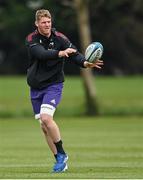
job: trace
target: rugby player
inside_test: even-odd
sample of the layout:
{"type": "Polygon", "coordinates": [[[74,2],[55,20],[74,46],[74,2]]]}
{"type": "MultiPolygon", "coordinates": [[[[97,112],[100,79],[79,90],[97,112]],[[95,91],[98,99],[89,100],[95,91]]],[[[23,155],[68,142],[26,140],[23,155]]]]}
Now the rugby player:
{"type": "Polygon", "coordinates": [[[28,35],[26,38],[26,44],[28,52],[29,58],[29,65],[27,73],[27,82],[30,87],[30,91],[31,101],[36,120],[39,119],[41,126],[41,128],[45,136],[47,142],[54,156],[55,156],[56,162],[53,167],[53,172],[62,172],[68,169],[67,162],[68,156],[63,147],[63,144],[59,128],[53,118],[56,109],[61,100],[62,93],[64,80],[64,71],[63,73],[64,61],[67,59],[74,62],[79,66],[85,68],[93,68],[91,67],[99,68],[103,65],[103,61],[96,61],[96,63],[90,63],[85,60],[85,58],[76,48],[64,34],[56,30],[52,26],[52,19],[51,15],[49,11],[45,9],[36,10],[35,19],[36,30],[28,35]]]}

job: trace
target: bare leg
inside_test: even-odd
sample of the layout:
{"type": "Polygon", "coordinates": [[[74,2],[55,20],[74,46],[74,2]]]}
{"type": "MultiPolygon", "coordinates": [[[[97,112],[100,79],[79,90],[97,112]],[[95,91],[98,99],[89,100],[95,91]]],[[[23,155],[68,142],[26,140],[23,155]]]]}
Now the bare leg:
{"type": "Polygon", "coordinates": [[[57,150],[55,145],[52,139],[48,133],[44,124],[42,122],[41,124],[41,128],[45,136],[46,141],[50,149],[55,156],[57,154],[57,150]]]}
{"type": "Polygon", "coordinates": [[[59,129],[57,125],[53,119],[53,117],[49,115],[45,114],[41,114],[41,121],[44,127],[44,129],[47,135],[49,135],[54,143],[55,143],[61,140],[61,137],[59,129]]]}
{"type": "Polygon", "coordinates": [[[63,148],[61,138],[59,129],[52,116],[45,114],[41,114],[41,126],[46,138],[48,144],[50,148],[56,157],[56,163],[55,163],[53,168],[53,172],[63,172],[67,170],[68,168],[67,163],[68,157],[65,152],[63,148]]]}

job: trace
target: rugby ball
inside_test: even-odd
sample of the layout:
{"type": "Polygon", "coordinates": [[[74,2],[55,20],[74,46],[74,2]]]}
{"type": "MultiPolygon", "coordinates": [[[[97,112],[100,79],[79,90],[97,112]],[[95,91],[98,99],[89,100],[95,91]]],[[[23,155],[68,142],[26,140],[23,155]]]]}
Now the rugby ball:
{"type": "Polygon", "coordinates": [[[93,42],[86,48],[85,53],[85,59],[89,62],[93,63],[97,60],[101,58],[103,53],[103,45],[99,42],[93,42]]]}

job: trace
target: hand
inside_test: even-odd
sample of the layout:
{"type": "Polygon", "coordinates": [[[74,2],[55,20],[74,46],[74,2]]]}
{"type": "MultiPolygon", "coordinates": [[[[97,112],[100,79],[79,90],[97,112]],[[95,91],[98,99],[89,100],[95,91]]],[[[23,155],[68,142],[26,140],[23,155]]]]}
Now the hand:
{"type": "Polygon", "coordinates": [[[97,60],[93,63],[91,63],[87,61],[84,62],[84,66],[87,68],[94,68],[94,67],[99,69],[103,68],[100,66],[104,65],[103,61],[101,60],[97,60]]]}
{"type": "Polygon", "coordinates": [[[72,48],[68,48],[62,51],[59,51],[59,52],[58,56],[61,57],[69,57],[70,54],[76,53],[77,50],[76,50],[72,48]]]}

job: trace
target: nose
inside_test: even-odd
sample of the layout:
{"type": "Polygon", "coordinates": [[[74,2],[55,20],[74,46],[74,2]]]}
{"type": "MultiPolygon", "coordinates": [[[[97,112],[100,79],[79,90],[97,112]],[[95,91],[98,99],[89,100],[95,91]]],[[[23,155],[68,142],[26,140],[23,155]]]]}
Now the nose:
{"type": "Polygon", "coordinates": [[[48,26],[49,26],[50,23],[46,22],[45,25],[48,26]]]}

